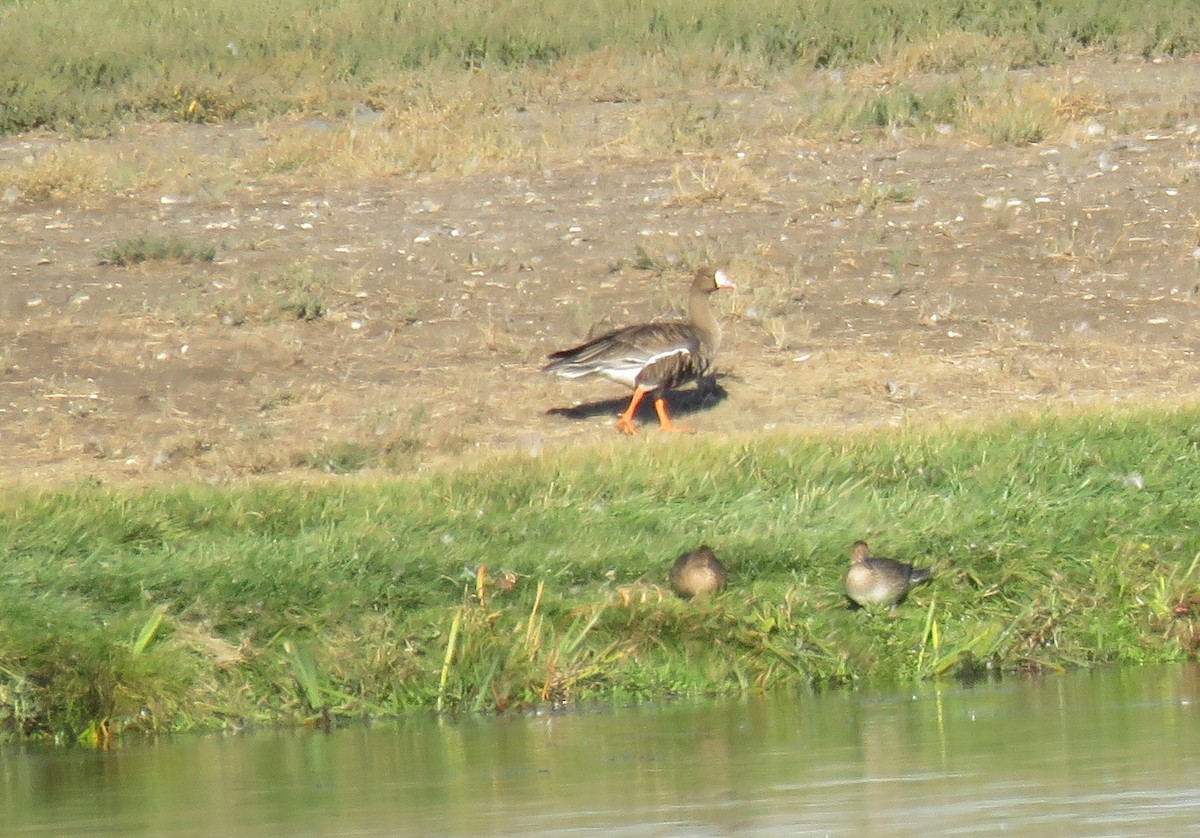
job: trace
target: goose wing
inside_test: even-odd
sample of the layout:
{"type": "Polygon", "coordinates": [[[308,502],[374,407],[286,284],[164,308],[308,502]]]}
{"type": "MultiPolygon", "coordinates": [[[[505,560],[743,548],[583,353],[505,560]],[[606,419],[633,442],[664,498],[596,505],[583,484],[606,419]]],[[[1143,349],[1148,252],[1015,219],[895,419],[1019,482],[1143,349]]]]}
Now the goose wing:
{"type": "Polygon", "coordinates": [[[553,353],[543,370],[571,378],[597,374],[632,387],[641,386],[653,389],[672,386],[680,381],[704,373],[711,359],[700,331],[692,323],[672,321],[642,324],[612,331],[578,346],[553,353]]]}

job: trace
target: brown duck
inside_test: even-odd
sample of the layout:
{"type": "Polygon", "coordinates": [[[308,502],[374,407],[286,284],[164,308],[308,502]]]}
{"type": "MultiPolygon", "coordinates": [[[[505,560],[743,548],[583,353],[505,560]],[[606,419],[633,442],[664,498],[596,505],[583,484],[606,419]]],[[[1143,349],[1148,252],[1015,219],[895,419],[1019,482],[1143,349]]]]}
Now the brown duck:
{"type": "Polygon", "coordinates": [[[632,388],[634,392],[629,405],[616,421],[617,428],[627,434],[636,434],[632,418],[645,395],[651,394],[661,428],[666,431],[692,432],[690,427],[672,424],[662,392],[703,375],[711,365],[721,340],[721,329],[710,304],[709,295],[719,289],[736,287],[722,269],[702,268],[694,275],[688,306],[688,319],[643,323],[611,331],[576,347],[552,353],[544,370],[571,379],[597,375],[632,388]]]}
{"type": "Polygon", "coordinates": [[[669,582],[672,590],[683,599],[723,592],[727,584],[726,568],[707,545],[703,545],[695,550],[684,553],[677,558],[669,574],[669,582]]]}
{"type": "Polygon", "coordinates": [[[932,575],[930,568],[917,568],[910,564],[890,558],[871,556],[867,542],[859,540],[852,545],[850,566],[842,577],[846,595],[858,605],[862,607],[888,605],[892,614],[912,587],[930,579],[932,575]]]}

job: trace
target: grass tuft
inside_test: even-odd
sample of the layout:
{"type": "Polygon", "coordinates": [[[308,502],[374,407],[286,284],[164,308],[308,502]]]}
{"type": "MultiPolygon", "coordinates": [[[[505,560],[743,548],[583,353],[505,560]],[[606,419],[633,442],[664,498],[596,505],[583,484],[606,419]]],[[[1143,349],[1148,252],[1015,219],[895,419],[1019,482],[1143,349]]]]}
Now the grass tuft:
{"type": "Polygon", "coordinates": [[[101,191],[108,187],[104,161],[85,149],[64,147],[30,159],[23,164],[0,170],[0,183],[15,190],[23,200],[34,203],[56,198],[62,198],[101,191]]]}
{"type": "Polygon", "coordinates": [[[210,262],[215,259],[216,247],[209,244],[199,244],[173,236],[151,236],[144,235],[129,239],[120,240],[103,249],[100,256],[102,263],[125,267],[149,261],[171,261],[183,263],[198,262],[210,262]]]}

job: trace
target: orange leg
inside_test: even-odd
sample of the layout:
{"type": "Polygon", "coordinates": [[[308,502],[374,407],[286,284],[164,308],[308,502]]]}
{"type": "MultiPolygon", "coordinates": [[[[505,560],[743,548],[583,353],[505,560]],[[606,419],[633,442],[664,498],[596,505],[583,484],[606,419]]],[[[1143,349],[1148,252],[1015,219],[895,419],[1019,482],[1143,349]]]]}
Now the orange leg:
{"type": "Polygon", "coordinates": [[[654,400],[654,405],[660,424],[661,430],[671,432],[694,433],[694,429],[690,427],[681,425],[677,425],[671,422],[667,411],[665,399],[661,396],[656,396],[654,400]]]}
{"type": "Polygon", "coordinates": [[[633,418],[639,404],[648,391],[646,391],[640,388],[636,388],[629,404],[625,411],[619,416],[615,426],[622,432],[629,435],[636,435],[637,432],[633,424],[633,418]]]}

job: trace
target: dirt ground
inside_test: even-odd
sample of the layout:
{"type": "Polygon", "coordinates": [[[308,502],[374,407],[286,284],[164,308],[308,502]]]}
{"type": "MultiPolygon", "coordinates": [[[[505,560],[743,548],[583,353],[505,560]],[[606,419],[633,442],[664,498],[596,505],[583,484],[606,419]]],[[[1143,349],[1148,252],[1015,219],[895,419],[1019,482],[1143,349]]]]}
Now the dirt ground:
{"type": "MultiPolygon", "coordinates": [[[[105,481],[226,480],[257,474],[294,476],[365,466],[393,472],[470,460],[497,449],[542,450],[618,437],[612,422],[629,395],[609,381],[563,381],[538,372],[548,352],[577,343],[592,330],[670,314],[683,301],[690,265],[708,261],[726,267],[739,288],[713,298],[726,328],[713,391],[680,390],[670,403],[703,436],[782,428],[846,429],[901,422],[980,417],[1031,408],[1190,399],[1200,379],[1196,317],[1200,272],[1200,133],[1192,91],[1200,90],[1200,63],[1094,60],[1045,71],[1104,94],[1106,108],[1058,137],[1020,147],[990,146],[949,129],[930,138],[899,132],[830,142],[754,130],[789,110],[789,90],[708,90],[696,99],[744,127],[745,140],[700,154],[627,155],[611,146],[633,104],[585,101],[512,113],[514,124],[532,138],[551,120],[596,132],[590,150],[509,171],[333,182],[300,177],[74,199],[30,202],[9,190],[0,212],[0,481],[25,484],[93,478],[105,481]],[[102,263],[103,248],[145,234],[217,245],[212,263],[149,262],[125,267],[102,263]]],[[[108,144],[184,157],[228,147],[231,159],[263,139],[264,126],[159,126],[129,130],[108,144]]],[[[53,137],[0,139],[0,166],[31,159],[57,145],[53,137]]],[[[620,445],[662,440],[647,404],[640,437],[620,445]]]]}

